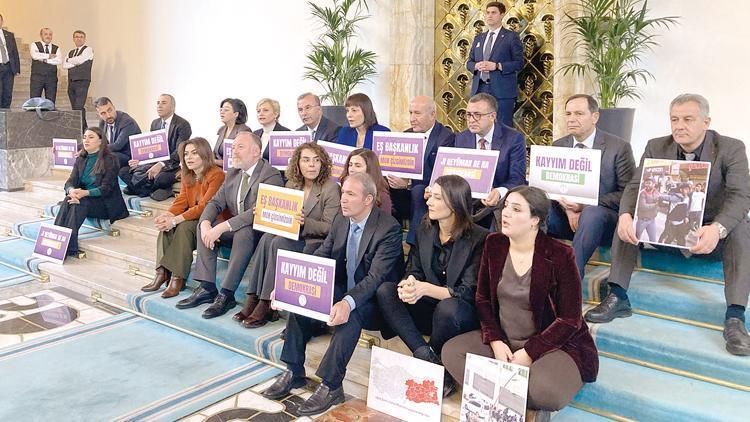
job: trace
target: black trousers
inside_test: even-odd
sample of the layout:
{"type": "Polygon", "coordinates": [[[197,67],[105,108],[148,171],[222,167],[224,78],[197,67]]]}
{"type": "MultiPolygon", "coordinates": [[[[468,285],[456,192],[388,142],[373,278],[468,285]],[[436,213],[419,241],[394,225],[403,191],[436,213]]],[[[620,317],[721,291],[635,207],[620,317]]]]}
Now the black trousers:
{"type": "Polygon", "coordinates": [[[157,176],[152,180],[147,178],[146,173],[154,164],[147,164],[145,165],[140,165],[133,169],[126,167],[120,169],[119,176],[126,184],[129,189],[136,195],[143,197],[149,196],[153,192],[158,189],[171,189],[176,180],[176,175],[177,171],[167,171],[163,170],[159,172],[157,176]]]}
{"type": "Polygon", "coordinates": [[[106,219],[110,219],[104,201],[101,197],[85,197],[81,199],[79,204],[68,204],[70,198],[66,196],[64,200],[60,203],[60,210],[55,220],[55,225],[70,228],[72,232],[67,251],[69,255],[74,254],[78,252],[78,232],[83,224],[87,217],[93,218],[106,219]]]}
{"type": "Polygon", "coordinates": [[[69,80],[68,87],[68,94],[72,110],[80,110],[82,113],[82,130],[85,130],[88,126],[86,118],[85,102],[88,95],[88,91],[90,84],[90,80],[79,80],[73,81],[69,80]]]}
{"type": "Polygon", "coordinates": [[[477,329],[480,325],[473,305],[461,299],[453,297],[441,301],[428,297],[423,297],[413,305],[407,304],[399,299],[397,291],[397,284],[392,282],[385,282],[378,288],[377,295],[378,303],[384,320],[389,324],[391,328],[406,344],[412,352],[423,346],[431,346],[436,353],[440,355],[443,345],[452,338],[460,334],[477,329]],[[429,343],[425,341],[422,335],[430,335],[429,343]]]}
{"type": "Polygon", "coordinates": [[[30,80],[30,97],[41,97],[44,90],[44,97],[53,102],[56,102],[57,84],[57,74],[44,75],[32,74],[30,80]]]}
{"type": "MultiPolygon", "coordinates": [[[[381,326],[378,314],[378,307],[374,300],[365,303],[357,304],[356,308],[352,311],[347,322],[335,327],[334,333],[327,350],[321,361],[316,373],[330,389],[334,389],[341,386],[346,373],[346,368],[356,348],[362,329],[377,330],[381,326]]],[[[286,328],[286,336],[281,355],[281,359],[296,376],[304,376],[304,366],[306,345],[318,330],[320,321],[296,314],[290,313],[286,328]]]]}
{"type": "Polygon", "coordinates": [[[0,64],[0,108],[11,108],[14,81],[15,74],[12,71],[9,63],[7,64],[0,64]]]}
{"type": "MultiPolygon", "coordinates": [[[[128,161],[131,159],[130,155],[120,152],[112,151],[112,154],[118,159],[119,165],[121,169],[125,168],[129,169],[128,165],[128,161]]],[[[110,140],[111,144],[112,140],[110,140]]]]}

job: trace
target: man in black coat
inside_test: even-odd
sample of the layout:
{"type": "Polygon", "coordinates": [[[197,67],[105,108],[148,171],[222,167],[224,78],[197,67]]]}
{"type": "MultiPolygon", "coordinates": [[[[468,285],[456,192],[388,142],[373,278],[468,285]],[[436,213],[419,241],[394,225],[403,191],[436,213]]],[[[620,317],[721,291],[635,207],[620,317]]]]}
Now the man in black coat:
{"type": "Polygon", "coordinates": [[[100,97],[93,102],[100,119],[99,126],[108,142],[110,150],[118,159],[120,168],[127,167],[131,156],[129,138],[131,135],[140,134],[141,130],[133,118],[124,112],[116,110],[114,105],[108,97],[100,97]]]}
{"type": "Polygon", "coordinates": [[[189,122],[183,118],[175,114],[176,103],[174,97],[169,94],[161,94],[157,101],[157,113],[159,117],[151,122],[150,131],[163,129],[167,130],[170,155],[168,160],[155,163],[140,165],[138,160],[129,160],[127,168],[122,168],[119,175],[127,186],[125,193],[144,197],[149,196],[156,201],[163,201],[174,195],[172,187],[176,180],[176,175],[180,168],[180,161],[178,153],[179,144],[184,141],[190,139],[192,132],[189,122]]]}
{"type": "Polygon", "coordinates": [[[314,142],[321,140],[324,141],[335,142],[340,127],[335,123],[323,116],[323,113],[320,99],[317,95],[310,93],[304,93],[297,98],[297,107],[298,113],[303,124],[297,131],[309,131],[314,142]]]}
{"type": "MultiPolygon", "coordinates": [[[[13,33],[3,29],[0,33],[0,108],[10,108],[12,100],[13,87],[15,75],[20,74],[20,61],[16,41],[13,33]]],[[[0,14],[0,28],[3,24],[3,18],[0,14]]]]}

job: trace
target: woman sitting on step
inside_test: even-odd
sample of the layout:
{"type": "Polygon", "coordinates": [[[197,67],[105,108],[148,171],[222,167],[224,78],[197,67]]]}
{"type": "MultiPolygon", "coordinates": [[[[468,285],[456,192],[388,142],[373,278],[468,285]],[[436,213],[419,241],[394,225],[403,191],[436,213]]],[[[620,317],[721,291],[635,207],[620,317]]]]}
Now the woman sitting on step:
{"type": "Polygon", "coordinates": [[[360,148],[351,152],[344,165],[344,171],[339,181],[342,185],[347,176],[354,173],[365,173],[369,174],[376,184],[378,195],[376,199],[376,206],[390,215],[392,212],[392,202],[388,182],[383,176],[381,170],[378,157],[372,150],[360,148]]]}
{"type": "MultiPolygon", "coordinates": [[[[383,317],[390,327],[406,344],[415,357],[441,365],[439,357],[444,344],[449,339],[479,327],[474,305],[480,257],[488,231],[472,222],[472,205],[471,188],[466,180],[456,174],[438,177],[432,186],[427,204],[428,212],[425,218],[416,229],[416,241],[410,250],[405,277],[400,283],[384,282],[377,288],[377,302],[383,317]],[[430,336],[429,342],[423,339],[422,334],[430,336]]],[[[446,396],[455,390],[455,382],[446,374],[442,393],[446,396]]],[[[383,335],[386,339],[394,335],[387,330],[383,330],[383,335]]]]}
{"type": "Polygon", "coordinates": [[[160,295],[165,298],[174,297],[185,287],[185,281],[189,274],[193,258],[193,252],[196,248],[196,235],[198,220],[207,203],[222,185],[225,175],[221,168],[215,166],[213,153],[206,139],[198,137],[182,142],[178,148],[181,165],[181,189],[169,210],[154,219],[155,226],[160,232],[157,239],[157,264],[156,273],[153,281],[140,290],[147,292],[156,291],[165,283],[169,282],[167,289],[160,295]]]}
{"type": "Polygon", "coordinates": [[[286,172],[288,179],[285,187],[304,191],[303,211],[297,216],[301,226],[299,240],[293,240],[267,233],[262,236],[256,248],[248,269],[249,278],[248,297],[241,311],[232,317],[246,328],[255,328],[263,326],[269,321],[277,318],[270,305],[270,296],[275,284],[275,266],[277,250],[282,249],[311,254],[321,245],[331,228],[332,221],[340,209],[340,187],[330,179],[331,159],[322,147],[314,143],[305,143],[296,148],[289,162],[286,172]]]}
{"type": "Polygon", "coordinates": [[[126,218],[129,214],[117,180],[119,168],[119,161],[110,151],[108,144],[104,141],[102,131],[95,127],[90,127],[83,133],[83,149],[77,157],[70,175],[64,186],[66,197],[60,204],[60,209],[55,221],[55,225],[70,228],[72,232],[67,251],[67,256],[75,256],[78,252],[78,232],[86,218],[108,219],[112,222],[126,218]]]}
{"type": "Polygon", "coordinates": [[[463,383],[466,354],[472,353],[530,367],[528,390],[528,408],[552,411],[560,409],[569,403],[585,382],[595,382],[598,370],[598,358],[596,346],[582,317],[582,298],[581,283],[572,248],[547,236],[542,230],[551,203],[545,192],[535,187],[520,186],[511,190],[505,198],[502,213],[501,232],[489,234],[484,244],[477,284],[476,307],[481,329],[460,335],[447,342],[443,348],[442,360],[446,368],[459,383],[463,383]]]}

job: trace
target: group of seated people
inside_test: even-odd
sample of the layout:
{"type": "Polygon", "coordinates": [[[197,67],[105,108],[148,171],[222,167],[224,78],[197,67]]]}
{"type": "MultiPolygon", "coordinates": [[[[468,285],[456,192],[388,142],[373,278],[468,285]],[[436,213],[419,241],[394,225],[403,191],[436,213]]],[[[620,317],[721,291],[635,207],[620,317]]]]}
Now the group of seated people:
{"type": "MultiPolygon", "coordinates": [[[[346,108],[350,126],[336,130],[333,122],[323,119],[318,98],[311,93],[298,97],[298,112],[315,141],[337,133],[334,141],[358,147],[348,158],[340,181],[331,180],[331,158],[316,142],[301,144],[294,152],[284,175],[264,160],[266,134],[278,127],[278,103],[266,100],[272,116],[256,134],[242,128],[246,114],[241,100],[222,101],[219,140],[233,138],[232,167],[225,174],[219,167],[222,147],[212,149],[203,137],[182,141],[177,149],[182,187],[169,211],[154,218],[159,233],[156,275],[143,291],[157,291],[166,284],[162,297],[177,296],[191,271],[192,251],[198,250],[192,278],[201,286],[175,306],[182,309],[207,304],[203,318],[222,316],[236,306],[235,293],[246,270],[250,276],[246,302],[232,318],[246,328],[260,327],[279,317],[272,307],[276,253],[281,248],[336,260],[334,301],[328,325],[336,328],[316,374],[324,381],[299,408],[300,415],[315,415],[344,400],[342,382],[362,329],[380,330],[386,338],[398,335],[417,358],[446,366],[444,394],[449,395],[463,379],[466,352],[530,366],[529,408],[554,411],[566,405],[584,384],[595,381],[598,369],[597,351],[585,321],[602,323],[632,314],[626,291],[640,251],[633,223],[642,167],[637,169],[630,144],[595,127],[600,113],[595,98],[580,93],[567,99],[565,117],[568,134],[554,142],[554,146],[602,150],[598,205],[584,205],[563,199],[551,201],[543,190],[525,185],[526,159],[523,135],[499,122],[495,98],[479,93],[469,100],[466,113],[468,129],[456,135],[435,120],[435,103],[427,97],[416,97],[409,106],[411,130],[425,134],[425,179],[408,182],[383,175],[371,146],[372,130],[388,130],[378,125],[370,100],[363,94],[352,94],[346,108]],[[498,150],[500,158],[489,198],[474,201],[468,182],[457,175],[441,175],[428,187],[439,146],[498,150]],[[298,242],[253,229],[259,183],[283,186],[304,191],[304,205],[297,218],[301,226],[298,242]],[[586,263],[600,245],[613,244],[608,296],[582,316],[582,281],[586,263]],[[401,223],[395,217],[395,197],[410,200],[409,253],[405,263],[401,223]],[[216,266],[219,246],[232,246],[227,270],[217,286],[216,266]],[[553,238],[572,240],[571,246],[553,238]]],[[[750,188],[744,143],[711,131],[708,103],[700,94],[682,94],[670,103],[671,135],[649,140],[642,158],[712,161],[712,171],[706,185],[706,210],[691,253],[713,259],[723,256],[727,305],[724,334],[729,353],[750,356],[750,340],[744,322],[750,283],[743,268],[750,263],[750,188]]],[[[115,220],[128,217],[117,182],[118,160],[98,128],[89,128],[84,135],[83,148],[65,188],[67,196],[55,223],[77,230],[87,216],[115,220]]],[[[289,368],[263,394],[275,400],[305,383],[305,350],[307,342],[322,329],[319,321],[296,314],[289,314],[281,359],[289,368]]],[[[75,234],[68,252],[78,251],[75,234]]]]}

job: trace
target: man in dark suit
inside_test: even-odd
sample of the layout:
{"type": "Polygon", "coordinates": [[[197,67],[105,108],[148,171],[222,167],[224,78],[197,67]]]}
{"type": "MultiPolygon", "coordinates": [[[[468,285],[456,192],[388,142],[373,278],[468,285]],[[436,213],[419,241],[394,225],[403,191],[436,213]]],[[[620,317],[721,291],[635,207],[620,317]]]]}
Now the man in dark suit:
{"type": "Polygon", "coordinates": [[[86,119],[85,102],[88,95],[88,91],[91,80],[91,73],[94,55],[93,51],[89,46],[85,45],[86,39],[85,31],[77,30],[73,32],[73,40],[76,47],[69,52],[66,59],[63,62],[63,68],[68,70],[68,94],[72,110],[80,110],[82,118],[82,128],[85,130],[88,126],[86,119]]]}
{"type": "MultiPolygon", "coordinates": [[[[351,174],[342,185],[341,212],[334,219],[331,230],[322,245],[315,251],[314,255],[334,259],[336,263],[334,294],[334,302],[328,324],[336,327],[332,339],[316,373],[323,380],[311,397],[298,407],[299,415],[311,415],[323,412],[331,406],[344,401],[343,381],[347,366],[357,344],[362,328],[377,329],[381,326],[375,294],[382,282],[399,282],[404,266],[400,226],[393,217],[373,205],[377,195],[375,183],[366,173],[351,174]]],[[[317,321],[297,314],[290,314],[281,358],[288,368],[273,385],[263,392],[263,396],[275,400],[286,396],[292,388],[300,387],[305,384],[305,349],[314,332],[317,321]]]]}
{"type": "Polygon", "coordinates": [[[197,235],[197,261],[193,279],[200,282],[201,286],[191,296],[178,302],[176,307],[180,309],[192,308],[207,303],[212,303],[203,313],[203,318],[213,318],[224,314],[236,305],[234,294],[249,263],[261,234],[253,229],[254,211],[260,183],[282,186],[281,174],[261,157],[261,141],[257,136],[249,132],[239,132],[234,140],[232,157],[233,167],[227,171],[225,180],[220,189],[207,204],[199,219],[197,235]],[[217,256],[219,244],[232,247],[228,268],[219,291],[215,285],[217,256]],[[224,222],[219,216],[226,211],[232,216],[224,222]]]}
{"type": "Polygon", "coordinates": [[[489,2],[485,8],[484,17],[489,31],[477,35],[473,40],[466,66],[473,74],[471,92],[472,96],[478,93],[487,93],[495,97],[498,103],[499,119],[503,124],[513,127],[513,113],[515,101],[518,95],[517,74],[524,66],[523,48],[518,34],[512,31],[502,27],[502,19],[507,10],[502,2],[489,2]]]}
{"type": "Polygon", "coordinates": [[[554,237],[572,240],[579,272],[582,280],[584,276],[585,265],[598,246],[610,244],[617,224],[620,198],[625,187],[632,178],[635,166],[631,145],[620,138],[596,128],[599,117],[599,105],[593,97],[583,94],[570,96],[566,103],[565,112],[568,135],[555,141],[552,146],[561,147],[601,150],[601,157],[598,205],[594,206],[575,203],[562,198],[558,202],[553,200],[548,219],[548,234],[554,237]]]}
{"type": "Polygon", "coordinates": [[[129,160],[127,168],[122,168],[119,175],[127,186],[124,193],[144,197],[149,196],[156,201],[163,201],[174,195],[172,185],[176,182],[176,175],[180,167],[180,161],[178,153],[179,144],[184,141],[190,139],[192,132],[189,122],[183,118],[175,114],[176,102],[173,96],[169,94],[161,94],[157,100],[157,112],[158,118],[152,121],[150,131],[162,129],[167,129],[170,156],[168,160],[155,163],[140,165],[138,160],[129,160]]]}
{"type": "Polygon", "coordinates": [[[429,185],[438,149],[439,147],[454,147],[455,136],[452,131],[436,121],[436,112],[437,108],[434,100],[426,96],[416,96],[410,103],[409,108],[410,128],[405,132],[424,133],[425,137],[425,151],[423,167],[423,178],[419,180],[408,180],[389,175],[387,179],[391,190],[391,195],[394,206],[400,214],[407,217],[411,215],[411,219],[406,241],[410,244],[415,244],[416,229],[427,210],[426,205],[425,188],[429,185]]]}
{"type": "MultiPolygon", "coordinates": [[[[639,254],[638,241],[633,223],[633,219],[644,160],[648,158],[711,162],[711,170],[707,186],[706,206],[703,218],[703,226],[696,231],[697,243],[689,250],[693,254],[701,255],[709,259],[723,258],[725,289],[727,307],[723,332],[727,350],[734,355],[750,355],[750,338],[745,327],[745,310],[750,292],[750,222],[747,215],[750,210],[750,185],[748,181],[748,163],[744,142],[724,136],[708,129],[710,122],[708,101],[698,94],[683,94],[673,100],[670,107],[670,115],[672,135],[650,140],[645,149],[640,166],[625,189],[620,203],[617,236],[613,239],[612,262],[609,279],[610,293],[599,305],[586,313],[586,320],[599,323],[608,322],[617,317],[631,316],[631,308],[626,291],[639,254]]],[[[665,246],[665,250],[676,251],[665,246]]]]}
{"type": "Polygon", "coordinates": [[[100,118],[99,127],[108,141],[110,150],[118,159],[121,167],[128,167],[128,163],[131,158],[129,139],[130,135],[140,134],[141,130],[133,118],[126,113],[116,110],[111,100],[107,97],[100,97],[94,101],[94,105],[100,118]]]}
{"type": "Polygon", "coordinates": [[[466,109],[466,117],[468,129],[457,134],[455,140],[455,147],[462,148],[499,151],[499,158],[493,182],[493,187],[487,198],[475,203],[475,221],[484,227],[489,229],[492,223],[493,217],[492,212],[498,207],[500,200],[508,190],[516,186],[526,184],[526,147],[523,135],[514,129],[497,121],[497,104],[495,98],[485,93],[480,93],[475,95],[470,99],[466,109]]]}
{"type": "Polygon", "coordinates": [[[340,127],[330,120],[323,116],[323,113],[320,99],[317,95],[310,93],[304,93],[297,98],[297,108],[299,116],[303,124],[297,131],[309,131],[313,141],[324,141],[335,142],[340,127]]]}
{"type": "Polygon", "coordinates": [[[30,80],[30,98],[41,97],[44,91],[44,97],[56,103],[57,83],[57,66],[62,63],[62,56],[57,45],[52,44],[53,31],[49,28],[43,28],[39,31],[41,40],[31,44],[30,51],[32,62],[30,80]]]}
{"type": "MultiPolygon", "coordinates": [[[[12,101],[13,88],[15,75],[20,74],[20,61],[16,41],[13,33],[3,29],[0,33],[0,108],[10,108],[12,101]]],[[[3,24],[3,18],[0,14],[0,28],[3,24]]]]}

